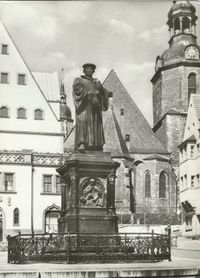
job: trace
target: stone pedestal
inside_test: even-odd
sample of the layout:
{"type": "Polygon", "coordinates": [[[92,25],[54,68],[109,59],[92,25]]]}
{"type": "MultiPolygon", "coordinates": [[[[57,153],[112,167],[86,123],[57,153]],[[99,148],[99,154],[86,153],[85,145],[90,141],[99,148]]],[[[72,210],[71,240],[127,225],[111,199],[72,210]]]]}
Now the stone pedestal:
{"type": "Polygon", "coordinates": [[[119,166],[119,164],[111,159],[110,153],[89,151],[83,154],[79,153],[73,153],[57,171],[61,176],[63,182],[61,186],[62,190],[62,200],[61,204],[62,210],[58,225],[59,229],[59,232],[82,233],[107,233],[112,234],[118,232],[117,224],[118,220],[115,210],[115,186],[116,170],[119,166]]]}

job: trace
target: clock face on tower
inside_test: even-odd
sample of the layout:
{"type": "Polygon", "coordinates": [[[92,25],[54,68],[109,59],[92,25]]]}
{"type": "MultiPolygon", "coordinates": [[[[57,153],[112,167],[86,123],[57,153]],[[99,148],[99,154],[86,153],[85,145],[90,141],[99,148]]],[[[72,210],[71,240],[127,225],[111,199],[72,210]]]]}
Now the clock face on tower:
{"type": "Polygon", "coordinates": [[[195,46],[191,45],[187,47],[185,51],[185,57],[186,59],[197,60],[199,59],[199,49],[195,46]]]}

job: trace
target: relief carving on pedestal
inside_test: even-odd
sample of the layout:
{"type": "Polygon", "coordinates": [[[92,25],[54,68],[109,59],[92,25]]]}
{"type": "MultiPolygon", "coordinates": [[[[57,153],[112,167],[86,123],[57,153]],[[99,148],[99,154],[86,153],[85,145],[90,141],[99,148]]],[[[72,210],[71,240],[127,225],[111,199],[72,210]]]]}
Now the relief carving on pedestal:
{"type": "Polygon", "coordinates": [[[80,206],[83,207],[104,207],[105,203],[105,190],[103,185],[99,179],[95,178],[87,178],[85,179],[84,179],[80,187],[80,206]]]}

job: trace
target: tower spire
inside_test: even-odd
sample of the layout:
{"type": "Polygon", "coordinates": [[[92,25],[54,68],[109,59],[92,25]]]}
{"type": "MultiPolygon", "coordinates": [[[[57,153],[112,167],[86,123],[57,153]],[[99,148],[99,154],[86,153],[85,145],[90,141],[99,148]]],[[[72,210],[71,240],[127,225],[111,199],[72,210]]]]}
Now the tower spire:
{"type": "Polygon", "coordinates": [[[60,93],[60,99],[61,103],[67,104],[66,103],[66,97],[64,83],[64,70],[62,67],[61,72],[61,78],[60,93]]]}

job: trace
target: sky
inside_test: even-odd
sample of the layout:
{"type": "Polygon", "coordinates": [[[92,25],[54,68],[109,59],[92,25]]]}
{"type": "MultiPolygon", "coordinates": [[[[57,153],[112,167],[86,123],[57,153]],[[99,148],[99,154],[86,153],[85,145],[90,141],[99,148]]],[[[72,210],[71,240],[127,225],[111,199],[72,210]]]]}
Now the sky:
{"type": "MultiPolygon", "coordinates": [[[[169,10],[173,1],[96,1],[0,1],[0,17],[6,26],[9,32],[28,65],[31,71],[46,72],[58,71],[60,74],[62,67],[64,70],[64,82],[67,95],[67,100],[74,116],[74,108],[72,98],[72,85],[74,78],[82,74],[82,64],[89,62],[96,64],[97,68],[94,76],[103,82],[111,70],[114,70],[124,86],[151,126],[152,126],[152,86],[151,79],[155,72],[155,60],[157,56],[162,54],[164,50],[168,48],[169,33],[167,23],[167,15],[169,10]]],[[[196,14],[200,18],[200,2],[198,1],[190,1],[196,8],[196,14]]],[[[197,25],[197,35],[200,39],[200,19],[197,25]]]]}

